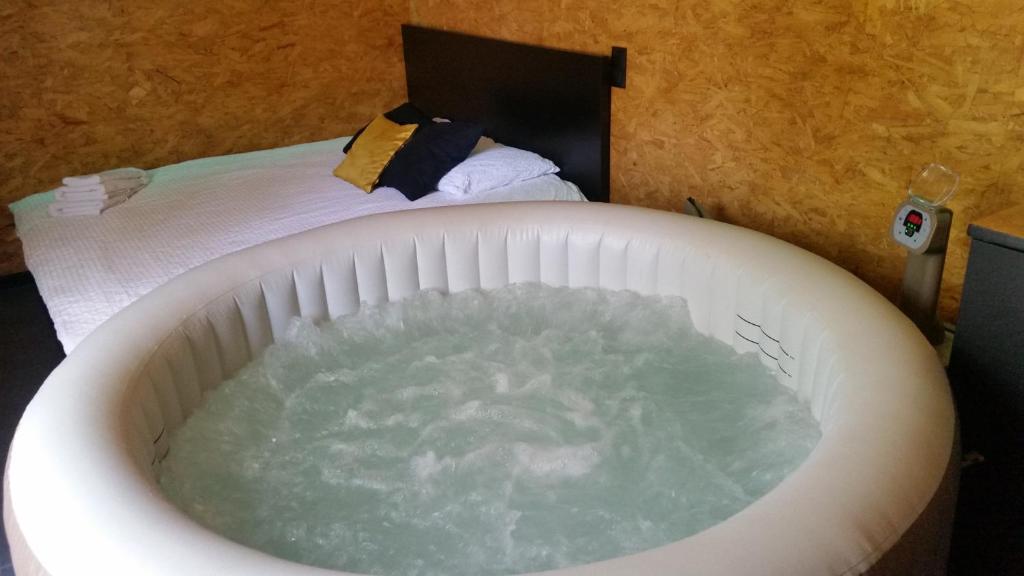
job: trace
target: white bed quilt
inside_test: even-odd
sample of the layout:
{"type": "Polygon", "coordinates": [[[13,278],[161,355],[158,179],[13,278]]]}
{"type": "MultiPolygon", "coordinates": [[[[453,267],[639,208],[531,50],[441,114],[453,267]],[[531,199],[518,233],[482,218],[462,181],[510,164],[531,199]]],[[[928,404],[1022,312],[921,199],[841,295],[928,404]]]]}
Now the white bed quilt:
{"type": "Polygon", "coordinates": [[[11,205],[27,262],[53,320],[58,337],[67,353],[107,318],[172,277],[214,258],[280,237],[359,216],[406,209],[466,203],[530,200],[585,200],[576,186],[551,174],[474,196],[453,195],[436,192],[411,203],[395,189],[381,188],[369,195],[332,175],[348,137],[276,149],[195,160],[151,170],[151,183],[122,205],[97,216],[54,218],[46,214],[53,192],[33,195],[11,205]]]}

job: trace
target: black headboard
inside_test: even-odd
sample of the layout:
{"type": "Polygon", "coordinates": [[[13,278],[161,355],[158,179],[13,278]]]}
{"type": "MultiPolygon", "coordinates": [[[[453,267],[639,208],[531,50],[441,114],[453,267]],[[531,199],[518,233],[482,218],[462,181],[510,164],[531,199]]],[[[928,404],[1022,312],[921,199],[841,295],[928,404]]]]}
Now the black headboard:
{"type": "MultiPolygon", "coordinates": [[[[483,123],[488,136],[501,143],[533,151],[555,162],[561,168],[560,177],[576,184],[591,201],[609,201],[610,92],[613,74],[613,58],[539,47],[408,25],[402,27],[408,95],[410,101],[429,115],[483,123]]],[[[617,85],[624,85],[624,49],[615,49],[617,85]]]]}

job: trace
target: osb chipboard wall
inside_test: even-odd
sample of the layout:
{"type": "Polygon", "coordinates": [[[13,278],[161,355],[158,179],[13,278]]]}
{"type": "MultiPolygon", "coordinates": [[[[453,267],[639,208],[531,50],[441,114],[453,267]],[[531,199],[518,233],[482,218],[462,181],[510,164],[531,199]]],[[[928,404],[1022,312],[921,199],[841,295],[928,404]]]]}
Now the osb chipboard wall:
{"type": "Polygon", "coordinates": [[[283,1],[221,0],[214,2],[185,2],[178,0],[5,0],[0,3],[0,275],[20,270],[23,264],[6,203],[57,185],[62,176],[126,165],[150,168],[192,158],[286,145],[349,134],[374,115],[405,98],[399,24],[408,20],[408,0],[283,1]]]}
{"type": "Polygon", "coordinates": [[[958,307],[968,243],[964,230],[970,221],[1024,200],[1022,123],[1024,119],[1024,11],[1018,0],[995,0],[979,3],[900,0],[737,1],[653,0],[626,2],[611,0],[411,0],[411,15],[415,23],[552,46],[604,53],[614,44],[629,47],[628,89],[613,94],[612,201],[678,210],[689,195],[711,207],[724,220],[765,231],[811,250],[847,268],[890,297],[897,295],[904,255],[887,237],[891,214],[904,197],[907,180],[926,162],[941,161],[962,172],[961,189],[952,203],[956,218],[942,298],[943,317],[952,320],[958,307]]]}
{"type": "MultiPolygon", "coordinates": [[[[282,145],[345,134],[403,95],[399,24],[405,21],[566,48],[605,52],[613,43],[630,47],[629,88],[614,93],[612,171],[614,201],[678,210],[686,196],[695,196],[724,219],[780,236],[841,264],[889,296],[896,294],[904,254],[887,238],[888,222],[911,174],[927,161],[944,161],[963,173],[962,189],[951,205],[957,214],[942,304],[947,320],[955,315],[966,261],[966,223],[1024,200],[1021,117],[1024,112],[1024,12],[1015,0],[962,3],[923,0],[767,1],[442,0],[304,2],[228,0],[217,3],[11,0],[0,5],[0,203],[53,186],[64,175],[128,164],[150,167],[195,157],[282,145]]],[[[0,274],[20,268],[20,253],[6,211],[0,209],[0,274]]]]}

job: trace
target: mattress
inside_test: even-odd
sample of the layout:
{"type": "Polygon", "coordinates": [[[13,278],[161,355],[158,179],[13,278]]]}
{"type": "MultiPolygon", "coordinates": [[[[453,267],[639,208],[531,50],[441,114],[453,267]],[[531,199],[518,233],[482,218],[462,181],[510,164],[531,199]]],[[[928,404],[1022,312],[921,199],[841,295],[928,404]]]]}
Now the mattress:
{"type": "Polygon", "coordinates": [[[151,170],[151,183],[125,203],[98,216],[52,218],[46,211],[54,192],[38,193],[10,205],[23,246],[27,265],[34,276],[65,352],[71,352],[84,337],[121,309],[168,280],[206,261],[267,241],[331,223],[370,214],[454,204],[530,200],[586,200],[577,187],[550,174],[471,197],[434,192],[412,203],[396,190],[382,187],[369,195],[332,175],[348,137],[275,149],[195,160],[151,170]]]}

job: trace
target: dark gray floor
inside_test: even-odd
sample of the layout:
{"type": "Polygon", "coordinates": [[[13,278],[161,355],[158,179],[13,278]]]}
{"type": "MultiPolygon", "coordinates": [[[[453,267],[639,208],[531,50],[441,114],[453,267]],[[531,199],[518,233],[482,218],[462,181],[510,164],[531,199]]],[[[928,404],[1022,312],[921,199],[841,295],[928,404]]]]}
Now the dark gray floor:
{"type": "MultiPolygon", "coordinates": [[[[970,466],[963,471],[953,542],[951,576],[1007,576],[1024,574],[1024,447],[1017,449],[1007,449],[1004,454],[990,454],[984,462],[970,466]]],[[[45,378],[64,356],[53,330],[48,314],[29,274],[0,277],[0,453],[5,457],[17,422],[24,408],[45,378]]],[[[5,537],[0,537],[0,576],[13,576],[5,537]]]]}
{"type": "MultiPolygon", "coordinates": [[[[63,358],[64,354],[57,340],[48,313],[29,274],[0,277],[0,452],[4,460],[17,423],[21,414],[44,379],[63,358]]],[[[0,576],[13,576],[6,537],[0,537],[0,576]]]]}

